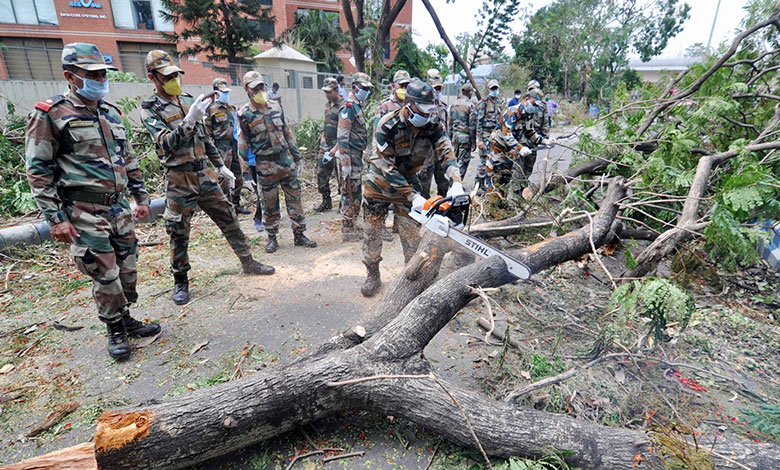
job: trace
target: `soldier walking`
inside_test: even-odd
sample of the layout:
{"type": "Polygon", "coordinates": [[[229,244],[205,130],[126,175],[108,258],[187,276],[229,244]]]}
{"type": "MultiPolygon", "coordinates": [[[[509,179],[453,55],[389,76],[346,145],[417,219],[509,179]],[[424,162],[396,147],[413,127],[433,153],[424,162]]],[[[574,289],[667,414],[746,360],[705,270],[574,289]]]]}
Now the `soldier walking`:
{"type": "Polygon", "coordinates": [[[485,190],[486,163],[489,152],[490,138],[491,132],[498,127],[500,117],[503,107],[503,103],[499,96],[499,84],[497,80],[493,79],[487,83],[488,96],[482,99],[477,105],[477,145],[479,149],[480,160],[476,179],[482,194],[485,190]]]}
{"type": "Polygon", "coordinates": [[[253,259],[250,248],[233,209],[218,184],[216,171],[207,166],[206,159],[210,160],[220,175],[232,181],[236,178],[224,164],[217,149],[207,133],[202,120],[211,102],[211,98],[201,95],[196,99],[181,90],[182,71],[165,51],[152,49],[147,55],[145,63],[149,78],[155,86],[155,93],[141,104],[141,114],[144,124],[156,145],[157,154],[166,170],[166,206],[164,214],[166,230],[170,237],[171,251],[171,268],[175,282],[173,296],[174,303],[180,306],[189,302],[188,272],[190,268],[188,249],[192,215],[196,207],[200,207],[218,226],[240,261],[245,274],[271,275],[275,272],[273,267],[260,263],[253,259]]]}
{"type": "MultiPolygon", "coordinates": [[[[322,90],[325,94],[327,101],[325,106],[324,119],[324,127],[320,142],[320,154],[318,159],[317,178],[318,191],[322,197],[322,203],[314,209],[317,212],[323,212],[332,209],[332,204],[330,184],[330,179],[336,164],[335,156],[330,151],[337,142],[337,137],[339,114],[343,101],[338,91],[338,82],[333,78],[326,78],[322,90]]],[[[337,174],[337,178],[340,188],[340,181],[337,174]]]]}
{"type": "Polygon", "coordinates": [[[93,293],[99,319],[107,324],[109,356],[116,359],[126,359],[131,353],[128,337],[152,336],[161,331],[160,325],[139,322],[130,315],[129,304],[137,302],[137,243],[133,220],[147,217],[149,213],[149,196],[145,188],[138,160],[127,138],[120,111],[116,106],[103,100],[109,89],[107,70],[117,69],[105,64],[103,56],[95,45],[86,43],[69,43],[62,50],[62,66],[69,88],[65,93],[39,102],[31,114],[26,133],[25,150],[28,180],[35,200],[49,226],[53,239],[71,244],[70,251],[79,270],[92,279],[93,293]],[[137,205],[133,212],[125,196],[128,191],[133,196],[137,205]]]}
{"type": "Polygon", "coordinates": [[[230,88],[226,79],[218,78],[211,83],[217,95],[216,100],[209,108],[205,122],[208,134],[212,139],[219,152],[224,164],[235,175],[239,175],[235,179],[235,186],[230,188],[230,179],[220,174],[219,184],[237,214],[252,214],[249,210],[241,206],[240,198],[243,185],[243,174],[246,173],[237,154],[237,146],[234,137],[234,118],[236,110],[234,106],[229,103],[230,95],[230,88]]]}
{"type": "Polygon", "coordinates": [[[449,111],[448,134],[454,146],[454,152],[456,156],[461,178],[464,178],[470,162],[472,153],[476,148],[476,135],[477,121],[475,108],[471,100],[473,92],[472,85],[467,82],[461,86],[461,94],[457,100],[450,106],[449,111]]]}
{"type": "Polygon", "coordinates": [[[278,250],[277,234],[279,229],[280,215],[279,186],[284,192],[287,212],[291,220],[295,246],[315,248],[318,244],[305,236],[305,220],[301,202],[301,190],[298,175],[302,162],[295,138],[286,122],[280,103],[267,100],[266,85],[261,74],[256,71],[249,71],[244,76],[242,82],[249,99],[238,111],[238,148],[240,157],[247,161],[249,147],[255,155],[255,164],[258,177],[257,183],[261,190],[264,203],[263,222],[268,235],[268,241],[265,250],[268,254],[278,250]]]}
{"type": "Polygon", "coordinates": [[[363,73],[354,73],[352,80],[352,88],[339,113],[337,138],[339,173],[341,184],[341,200],[340,211],[342,215],[342,243],[359,241],[362,236],[359,229],[355,224],[359,212],[362,199],[361,190],[361,179],[363,164],[363,153],[367,145],[366,120],[362,106],[367,99],[373,86],[367,74],[363,73]]]}
{"type": "Polygon", "coordinates": [[[433,88],[416,78],[408,85],[403,107],[382,117],[375,132],[376,153],[370,155],[368,167],[363,179],[364,217],[367,223],[363,246],[364,263],[367,268],[367,278],[360,291],[366,297],[373,297],[381,286],[379,267],[381,261],[382,241],[381,232],[389,206],[393,204],[395,213],[399,221],[399,232],[405,260],[409,260],[416,250],[420,240],[419,227],[408,215],[411,208],[421,209],[426,200],[421,194],[421,188],[417,174],[429,155],[431,146],[446,175],[452,182],[448,195],[464,194],[451,144],[435,113],[433,88]]]}

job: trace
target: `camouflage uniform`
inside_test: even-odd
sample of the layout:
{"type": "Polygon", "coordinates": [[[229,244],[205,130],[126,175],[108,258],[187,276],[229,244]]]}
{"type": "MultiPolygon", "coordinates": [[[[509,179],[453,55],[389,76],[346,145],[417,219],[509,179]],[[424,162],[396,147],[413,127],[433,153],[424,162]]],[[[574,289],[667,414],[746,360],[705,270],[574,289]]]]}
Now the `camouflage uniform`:
{"type": "MultiPolygon", "coordinates": [[[[437,195],[445,196],[449,186],[440,161],[437,157],[432,147],[429,151],[429,156],[418,176],[419,177],[422,190],[421,195],[427,198],[430,196],[430,190],[432,182],[435,178],[437,189],[437,195]]],[[[435,112],[443,131],[446,133],[449,119],[446,102],[442,101],[436,101],[437,108],[435,112]]]]}
{"type": "Polygon", "coordinates": [[[419,226],[408,216],[414,194],[422,192],[417,175],[433,148],[447,177],[456,181],[460,180],[454,155],[450,141],[445,133],[437,116],[433,116],[428,124],[418,129],[418,133],[413,135],[411,126],[402,115],[403,108],[385,115],[380,121],[375,133],[376,155],[371,155],[367,170],[363,178],[364,214],[367,224],[363,247],[364,263],[368,265],[377,264],[382,260],[381,253],[382,246],[381,231],[388,208],[392,204],[399,221],[399,232],[405,260],[408,261],[415,252],[420,239],[419,226]]]}
{"type": "MultiPolygon", "coordinates": [[[[359,213],[362,199],[361,192],[361,177],[363,165],[363,153],[367,146],[366,120],[361,103],[355,96],[355,92],[350,92],[348,97],[339,111],[338,132],[337,132],[339,164],[342,194],[340,211],[343,217],[343,233],[354,232],[354,223],[359,213]]],[[[367,74],[357,72],[353,77],[353,82],[365,87],[373,87],[367,74]]]]}
{"type": "MultiPolygon", "coordinates": [[[[535,148],[542,139],[548,139],[550,127],[546,106],[543,101],[542,91],[535,87],[530,87],[527,92],[535,102],[537,110],[525,120],[525,128],[531,128],[539,135],[539,141],[537,144],[529,145],[531,149],[535,148]]],[[[520,168],[516,166],[513,178],[517,181],[526,180],[529,178],[533,171],[537,157],[537,151],[533,150],[531,154],[523,158],[522,173],[520,168]]],[[[530,129],[526,129],[526,132],[530,132],[530,129]]],[[[531,144],[527,140],[526,144],[531,144]]]]}
{"type": "MultiPolygon", "coordinates": [[[[141,104],[141,118],[156,145],[156,152],[166,170],[165,179],[166,206],[164,216],[166,230],[170,237],[171,251],[171,270],[174,275],[185,275],[191,268],[188,256],[188,246],[191,227],[191,219],[196,206],[201,208],[219,227],[235,254],[242,260],[251,256],[251,251],[234,210],[219,186],[217,173],[205,163],[207,158],[217,169],[224,164],[219,152],[210,138],[202,121],[191,123],[184,119],[195,99],[187,93],[178,96],[178,103],[156,92],[141,104]]],[[[162,51],[151,51],[147,57],[147,69],[152,70],[164,63],[172,63],[170,57],[162,51]]]]}
{"type": "Polygon", "coordinates": [[[518,152],[523,146],[533,150],[543,139],[535,130],[533,116],[528,114],[522,103],[506,109],[502,114],[499,128],[492,133],[490,143],[491,155],[487,164],[487,180],[488,186],[495,185],[506,196],[505,188],[512,178],[517,182],[527,179],[533,168],[533,160],[529,171],[528,166],[528,160],[532,155],[521,157],[518,152]],[[522,159],[522,165],[518,164],[518,159],[522,159]]]}
{"type": "Polygon", "coordinates": [[[534,120],[537,132],[541,137],[546,139],[549,138],[550,126],[550,120],[547,111],[547,107],[544,102],[542,91],[538,88],[531,88],[527,91],[537,104],[537,111],[533,115],[534,120]]]}
{"type": "MultiPolygon", "coordinates": [[[[476,129],[477,125],[476,110],[470,99],[462,95],[449,107],[448,135],[452,141],[460,172],[461,178],[465,177],[470,161],[472,149],[476,147],[476,129]]],[[[469,85],[468,89],[472,89],[469,85]]]]}
{"type": "MultiPolygon", "coordinates": [[[[137,301],[137,243],[132,212],[124,193],[133,194],[136,204],[148,206],[149,202],[138,160],[128,140],[119,109],[107,102],[100,100],[96,109],[88,106],[79,95],[69,92],[39,102],[31,114],[26,133],[25,150],[28,180],[36,202],[50,226],[68,221],[80,235],[73,238],[70,251],[79,270],[92,279],[94,297],[100,320],[115,324],[124,314],[128,305],[137,301]]],[[[76,43],[67,45],[63,51],[63,64],[83,63],[85,56],[94,56],[92,64],[104,64],[97,48],[90,44],[76,43]]]]}
{"type": "MultiPolygon", "coordinates": [[[[221,188],[235,209],[240,205],[240,197],[244,179],[241,176],[244,172],[237,154],[236,140],[234,138],[234,118],[236,110],[234,106],[228,103],[222,103],[215,100],[208,110],[205,120],[206,130],[220,154],[223,162],[236,176],[234,188],[229,187],[230,182],[227,178],[220,176],[218,180],[221,188]]],[[[215,79],[215,88],[224,91],[230,89],[225,79],[215,79]]]]}
{"type": "MultiPolygon", "coordinates": [[[[489,154],[490,138],[492,131],[498,127],[500,117],[503,107],[503,102],[500,98],[496,97],[487,96],[480,101],[477,106],[477,141],[484,143],[485,149],[479,149],[480,161],[478,169],[477,180],[481,183],[484,179],[486,175],[485,165],[489,154]]],[[[488,84],[487,89],[498,85],[495,80],[491,80],[488,84]]]]}
{"type": "Polygon", "coordinates": [[[275,237],[279,230],[280,214],[279,187],[284,191],[287,212],[291,220],[293,233],[302,233],[306,229],[304,214],[301,203],[301,189],[295,164],[301,157],[294,136],[286,122],[281,105],[274,101],[267,101],[265,110],[255,109],[247,102],[238,111],[238,143],[239,155],[243,160],[248,161],[248,151],[250,147],[255,156],[255,162],[258,179],[257,184],[261,188],[264,204],[263,223],[269,235],[275,237]]]}
{"type": "MultiPolygon", "coordinates": [[[[323,133],[321,137],[318,159],[317,179],[318,191],[323,197],[329,201],[331,196],[330,179],[336,164],[337,159],[332,154],[330,160],[324,164],[322,160],[324,153],[330,151],[337,144],[337,137],[339,117],[339,112],[344,102],[340,95],[335,103],[327,99],[324,112],[324,124],[323,133]]],[[[331,91],[333,86],[338,87],[334,79],[327,79],[323,91],[331,91]]],[[[341,182],[337,176],[338,183],[340,188],[341,182]]]]}

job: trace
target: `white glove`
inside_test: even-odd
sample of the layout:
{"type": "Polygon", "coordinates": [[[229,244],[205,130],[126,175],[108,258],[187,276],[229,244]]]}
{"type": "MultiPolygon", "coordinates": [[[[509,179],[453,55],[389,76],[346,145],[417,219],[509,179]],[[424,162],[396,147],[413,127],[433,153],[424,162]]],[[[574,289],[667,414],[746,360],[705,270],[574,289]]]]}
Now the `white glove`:
{"type": "Polygon", "coordinates": [[[548,139],[546,138],[541,141],[542,146],[543,145],[546,146],[550,146],[555,144],[555,139],[548,139]]]}
{"type": "Polygon", "coordinates": [[[322,163],[325,164],[329,163],[332,159],[333,157],[330,153],[330,151],[325,151],[322,157],[322,163]]]}
{"type": "Polygon", "coordinates": [[[229,188],[233,189],[235,186],[235,180],[236,180],[235,176],[231,170],[229,169],[224,165],[223,165],[219,167],[218,171],[219,175],[224,177],[229,180],[229,188]]]}
{"type": "Polygon", "coordinates": [[[245,186],[246,184],[253,192],[256,188],[256,183],[249,173],[245,173],[242,175],[244,182],[245,186]]]}
{"type": "Polygon", "coordinates": [[[301,159],[297,162],[296,163],[296,167],[297,175],[301,175],[304,167],[303,159],[301,159]]]}
{"type": "Polygon", "coordinates": [[[520,149],[519,153],[521,157],[525,157],[531,155],[532,153],[532,152],[529,148],[524,146],[520,149]]]}
{"type": "Polygon", "coordinates": [[[418,212],[422,212],[424,204],[428,200],[419,194],[415,194],[413,199],[412,202],[412,209],[418,211],[418,212]]]}
{"type": "Polygon", "coordinates": [[[206,111],[211,103],[211,100],[207,98],[204,98],[204,94],[200,94],[190,107],[188,113],[183,120],[193,125],[197,122],[201,120],[205,115],[206,111]]]}
{"type": "Polygon", "coordinates": [[[461,182],[455,182],[452,183],[448,191],[447,192],[447,196],[457,196],[465,193],[464,189],[461,182]]]}

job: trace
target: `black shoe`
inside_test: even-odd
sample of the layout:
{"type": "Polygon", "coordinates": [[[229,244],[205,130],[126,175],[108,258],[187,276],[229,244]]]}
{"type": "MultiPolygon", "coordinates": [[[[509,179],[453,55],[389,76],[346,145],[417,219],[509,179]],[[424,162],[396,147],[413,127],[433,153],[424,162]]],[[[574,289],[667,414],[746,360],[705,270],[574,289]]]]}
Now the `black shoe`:
{"type": "Polygon", "coordinates": [[[275,273],[275,268],[271,266],[263,264],[253,259],[251,255],[249,256],[240,258],[241,263],[244,274],[257,275],[270,275],[275,273]]]}
{"type": "Polygon", "coordinates": [[[302,246],[308,248],[315,248],[319,245],[314,241],[308,239],[302,231],[300,232],[294,232],[294,246],[302,246]]]}
{"type": "Polygon", "coordinates": [[[278,244],[277,237],[275,234],[269,234],[268,237],[268,241],[265,249],[266,253],[272,253],[276,252],[278,248],[278,244]]]}
{"type": "Polygon", "coordinates": [[[128,312],[122,319],[126,329],[127,335],[131,337],[149,337],[157,334],[162,330],[159,324],[141,322],[131,317],[128,312]]]}
{"type": "Polygon", "coordinates": [[[173,302],[177,305],[183,305],[189,302],[190,297],[188,287],[188,279],[186,274],[182,275],[174,275],[175,284],[172,298],[173,302]]]}
{"type": "Polygon", "coordinates": [[[123,321],[120,320],[112,323],[107,323],[107,327],[108,345],[107,349],[109,354],[113,359],[122,360],[127,358],[130,356],[131,350],[128,340],[125,325],[123,321]]]}
{"type": "Polygon", "coordinates": [[[361,294],[365,297],[373,297],[379,290],[382,285],[378,262],[375,264],[366,264],[367,270],[367,277],[364,283],[361,287],[361,294]]]}
{"type": "Polygon", "coordinates": [[[322,201],[320,205],[314,208],[315,213],[316,212],[324,212],[332,209],[332,201],[330,196],[324,196],[323,194],[323,198],[322,201]]]}
{"type": "Polygon", "coordinates": [[[237,214],[246,215],[252,214],[253,213],[249,210],[240,205],[236,205],[235,208],[237,214]]]}

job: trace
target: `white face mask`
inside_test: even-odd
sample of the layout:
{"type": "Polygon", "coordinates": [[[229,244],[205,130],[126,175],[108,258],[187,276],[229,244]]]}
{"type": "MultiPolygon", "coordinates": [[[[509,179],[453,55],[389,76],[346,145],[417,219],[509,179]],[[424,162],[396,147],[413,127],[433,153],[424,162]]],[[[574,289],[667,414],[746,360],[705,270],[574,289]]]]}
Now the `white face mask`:
{"type": "Polygon", "coordinates": [[[218,101],[221,103],[225,104],[229,103],[230,91],[218,91],[218,101]]]}
{"type": "Polygon", "coordinates": [[[356,99],[361,102],[365,101],[368,97],[370,93],[370,91],[365,89],[359,88],[358,89],[355,94],[356,99]]]}
{"type": "Polygon", "coordinates": [[[520,100],[522,97],[523,96],[519,94],[515,94],[514,97],[518,100],[520,100]]]}

